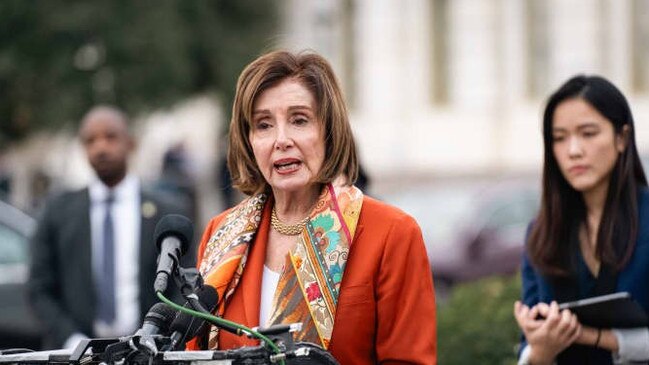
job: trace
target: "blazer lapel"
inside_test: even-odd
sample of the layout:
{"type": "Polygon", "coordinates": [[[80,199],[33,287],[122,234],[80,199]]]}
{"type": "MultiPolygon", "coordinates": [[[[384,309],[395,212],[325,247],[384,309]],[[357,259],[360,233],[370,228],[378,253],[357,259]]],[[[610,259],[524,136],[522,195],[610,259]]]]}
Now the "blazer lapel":
{"type": "Polygon", "coordinates": [[[145,193],[141,191],[141,200],[139,208],[140,226],[140,264],[143,265],[148,261],[146,255],[151,254],[155,254],[153,237],[158,215],[158,208],[156,203],[145,193]]]}
{"type": "Polygon", "coordinates": [[[140,229],[140,235],[139,239],[140,243],[139,252],[139,268],[138,275],[139,279],[140,297],[139,303],[142,316],[147,312],[149,307],[156,301],[155,294],[153,294],[153,284],[155,276],[155,268],[157,255],[157,251],[154,241],[154,232],[159,216],[159,208],[155,200],[146,191],[140,191],[141,198],[139,207],[140,229]]]}
{"type": "Polygon", "coordinates": [[[92,295],[90,301],[90,306],[89,311],[93,314],[96,301],[95,276],[92,263],[92,244],[90,214],[90,201],[88,189],[83,189],[76,194],[71,196],[69,201],[70,207],[69,212],[73,215],[68,218],[69,226],[69,232],[73,232],[74,237],[62,251],[62,265],[77,265],[80,274],[69,279],[77,283],[77,290],[91,290],[92,295]]]}
{"type": "MultiPolygon", "coordinates": [[[[353,238],[352,236],[352,240],[350,243],[350,251],[352,246],[353,248],[353,244],[358,236],[359,237],[360,237],[364,228],[364,227],[361,223],[359,223],[356,228],[356,232],[355,233],[353,238]]],[[[360,220],[358,221],[360,222],[360,220]]]]}
{"type": "Polygon", "coordinates": [[[78,202],[78,208],[74,209],[78,212],[80,225],[79,228],[79,239],[84,243],[76,246],[80,248],[80,255],[82,258],[82,272],[92,272],[92,240],[91,233],[90,210],[90,201],[88,189],[84,189],[82,194],[80,194],[78,202]]]}

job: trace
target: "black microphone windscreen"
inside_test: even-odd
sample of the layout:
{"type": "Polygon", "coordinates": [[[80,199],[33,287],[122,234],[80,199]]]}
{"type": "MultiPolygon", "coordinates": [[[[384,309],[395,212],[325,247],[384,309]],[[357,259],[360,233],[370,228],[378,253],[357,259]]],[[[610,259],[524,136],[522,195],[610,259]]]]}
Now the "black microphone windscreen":
{"type": "Polygon", "coordinates": [[[159,329],[159,334],[165,334],[169,333],[170,325],[175,318],[177,313],[177,311],[165,303],[159,302],[151,307],[148,312],[145,316],[143,322],[151,324],[155,326],[159,329]]]}
{"type": "MultiPolygon", "coordinates": [[[[170,332],[176,332],[186,334],[185,338],[189,339],[194,337],[199,331],[202,326],[205,322],[202,318],[195,317],[180,311],[170,326],[170,332]]],[[[218,300],[218,292],[211,286],[205,285],[197,292],[198,300],[208,312],[213,312],[216,307],[218,300]]],[[[188,302],[185,306],[189,306],[188,302]]]]}
{"type": "Polygon", "coordinates": [[[160,250],[162,242],[166,237],[173,236],[178,238],[181,243],[181,254],[185,253],[193,237],[193,225],[190,219],[182,215],[176,214],[168,214],[161,218],[156,225],[154,235],[155,240],[158,250],[160,250]]]}

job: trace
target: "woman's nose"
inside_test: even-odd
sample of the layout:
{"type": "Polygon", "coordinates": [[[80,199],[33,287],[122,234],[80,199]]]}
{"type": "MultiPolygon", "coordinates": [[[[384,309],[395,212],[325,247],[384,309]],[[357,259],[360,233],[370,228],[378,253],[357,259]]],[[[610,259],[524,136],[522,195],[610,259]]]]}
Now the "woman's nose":
{"type": "Polygon", "coordinates": [[[572,157],[576,157],[581,156],[583,151],[582,150],[581,141],[575,136],[571,137],[570,137],[568,146],[569,150],[569,155],[572,157]]]}
{"type": "Polygon", "coordinates": [[[289,131],[287,123],[279,123],[276,129],[276,133],[275,148],[278,149],[283,150],[292,146],[293,145],[293,141],[290,135],[290,131],[289,131]]]}

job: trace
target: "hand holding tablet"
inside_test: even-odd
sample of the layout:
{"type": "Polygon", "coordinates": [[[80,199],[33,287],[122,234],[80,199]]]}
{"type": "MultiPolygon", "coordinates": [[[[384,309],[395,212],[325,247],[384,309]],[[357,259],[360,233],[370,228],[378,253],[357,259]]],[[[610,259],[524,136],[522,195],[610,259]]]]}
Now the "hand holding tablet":
{"type": "Polygon", "coordinates": [[[617,293],[609,294],[560,304],[560,309],[568,309],[577,315],[580,323],[589,326],[599,328],[622,328],[645,327],[649,325],[649,321],[647,314],[641,306],[632,298],[628,292],[619,292],[617,293]]]}

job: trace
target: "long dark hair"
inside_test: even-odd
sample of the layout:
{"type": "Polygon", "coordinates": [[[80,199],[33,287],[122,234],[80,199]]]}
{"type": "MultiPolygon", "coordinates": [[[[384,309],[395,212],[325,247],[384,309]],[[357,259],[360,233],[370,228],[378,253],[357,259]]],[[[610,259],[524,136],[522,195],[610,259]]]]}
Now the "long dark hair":
{"type": "Polygon", "coordinates": [[[540,211],[530,233],[527,248],[528,254],[533,264],[545,274],[561,276],[568,275],[571,271],[571,246],[578,242],[578,229],[586,220],[586,207],[581,193],[577,191],[570,185],[561,172],[554,154],[552,129],[554,113],[558,105],[567,99],[578,98],[588,103],[613,124],[616,135],[623,133],[624,126],[628,126],[626,148],[618,157],[610,176],[608,191],[597,237],[595,254],[601,262],[618,271],[626,265],[633,251],[638,230],[638,219],[637,196],[639,187],[647,185],[647,180],[641,164],[636,146],[633,118],[628,102],[622,93],[611,83],[602,77],[581,75],[571,78],[549,97],[543,118],[544,158],[542,199],[540,211]]]}

